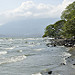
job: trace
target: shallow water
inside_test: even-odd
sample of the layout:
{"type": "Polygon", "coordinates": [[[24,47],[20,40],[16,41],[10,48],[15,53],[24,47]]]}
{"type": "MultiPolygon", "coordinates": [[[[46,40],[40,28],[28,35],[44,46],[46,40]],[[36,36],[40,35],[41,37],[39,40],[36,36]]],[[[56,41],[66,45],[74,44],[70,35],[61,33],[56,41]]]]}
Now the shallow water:
{"type": "Polygon", "coordinates": [[[62,47],[47,47],[46,44],[46,40],[45,42],[43,38],[1,38],[0,41],[0,75],[32,75],[36,73],[38,73],[42,71],[44,71],[50,68],[50,69],[57,68],[59,64],[64,62],[65,63],[66,63],[65,58],[66,58],[71,55],[66,52],[66,48],[62,47]]]}

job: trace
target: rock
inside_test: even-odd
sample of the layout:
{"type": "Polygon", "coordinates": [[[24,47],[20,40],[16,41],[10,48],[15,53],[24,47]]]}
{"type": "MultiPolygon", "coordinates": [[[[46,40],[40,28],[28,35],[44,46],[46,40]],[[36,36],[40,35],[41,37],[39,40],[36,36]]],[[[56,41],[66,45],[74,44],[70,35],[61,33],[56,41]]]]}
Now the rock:
{"type": "Polygon", "coordinates": [[[65,65],[65,63],[61,63],[61,65],[65,65]]]}
{"type": "Polygon", "coordinates": [[[66,47],[73,47],[74,44],[67,43],[63,45],[66,47]]]}
{"type": "Polygon", "coordinates": [[[74,63],[73,65],[75,65],[74,63]]]}
{"type": "Polygon", "coordinates": [[[56,47],[56,44],[54,44],[54,47],[56,47]]]}
{"type": "Polygon", "coordinates": [[[52,71],[49,71],[48,74],[52,74],[52,71]]]}
{"type": "Polygon", "coordinates": [[[48,43],[46,45],[47,47],[51,47],[49,46],[52,44],[48,43]]]}

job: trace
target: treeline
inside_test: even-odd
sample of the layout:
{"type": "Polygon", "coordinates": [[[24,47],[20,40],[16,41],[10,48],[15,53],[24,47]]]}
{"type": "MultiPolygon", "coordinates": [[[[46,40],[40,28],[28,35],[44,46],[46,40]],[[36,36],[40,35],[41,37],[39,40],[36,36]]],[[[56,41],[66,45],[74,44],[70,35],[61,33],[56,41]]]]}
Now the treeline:
{"type": "Polygon", "coordinates": [[[75,0],[73,3],[66,7],[66,8],[62,13],[61,18],[62,19],[53,24],[48,25],[45,29],[45,33],[44,33],[43,37],[48,37],[46,36],[50,37],[61,38],[70,38],[74,36],[75,36],[75,0]]]}

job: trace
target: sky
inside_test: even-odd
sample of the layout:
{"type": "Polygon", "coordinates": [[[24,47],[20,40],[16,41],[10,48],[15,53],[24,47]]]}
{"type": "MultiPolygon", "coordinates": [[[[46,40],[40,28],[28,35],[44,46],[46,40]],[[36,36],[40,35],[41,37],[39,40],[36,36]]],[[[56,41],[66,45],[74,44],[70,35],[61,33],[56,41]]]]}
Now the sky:
{"type": "Polygon", "coordinates": [[[61,13],[65,8],[68,4],[72,3],[74,0],[0,0],[0,25],[10,21],[10,20],[19,19],[19,18],[23,19],[24,17],[24,19],[29,18],[49,18],[47,17],[51,18],[53,17],[54,18],[59,18],[61,14],[61,13]]]}
{"type": "Polygon", "coordinates": [[[13,21],[23,20],[38,19],[45,19],[43,18],[47,19],[45,18],[51,18],[49,19],[54,18],[60,18],[62,11],[65,10],[66,6],[67,6],[74,1],[75,1],[75,0],[0,0],[0,26],[5,25],[5,24],[10,22],[13,21]]]}
{"type": "Polygon", "coordinates": [[[50,0],[0,0],[0,12],[3,11],[14,9],[20,6],[23,2],[28,1],[32,1],[36,3],[36,4],[41,3],[49,4],[53,5],[57,5],[61,3],[63,0],[52,0],[54,1],[50,0]]]}

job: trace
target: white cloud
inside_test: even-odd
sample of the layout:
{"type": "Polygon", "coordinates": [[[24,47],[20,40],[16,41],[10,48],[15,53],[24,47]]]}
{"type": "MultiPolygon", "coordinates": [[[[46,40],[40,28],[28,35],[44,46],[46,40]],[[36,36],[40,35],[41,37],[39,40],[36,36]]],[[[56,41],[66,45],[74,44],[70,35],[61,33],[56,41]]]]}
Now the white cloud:
{"type": "Polygon", "coordinates": [[[34,6],[35,5],[33,1],[25,1],[27,2],[23,2],[20,7],[22,9],[28,10],[34,6]]]}
{"type": "Polygon", "coordinates": [[[32,1],[26,1],[21,4],[22,5],[17,8],[16,9],[7,11],[0,13],[0,21],[1,19],[0,23],[4,22],[2,23],[7,22],[14,19],[18,19],[19,17],[23,18],[21,17],[26,18],[56,18],[60,17],[61,13],[66,7],[66,6],[74,1],[75,0],[63,0],[63,2],[61,4],[57,5],[57,6],[43,3],[39,3],[37,4],[32,1]]]}

